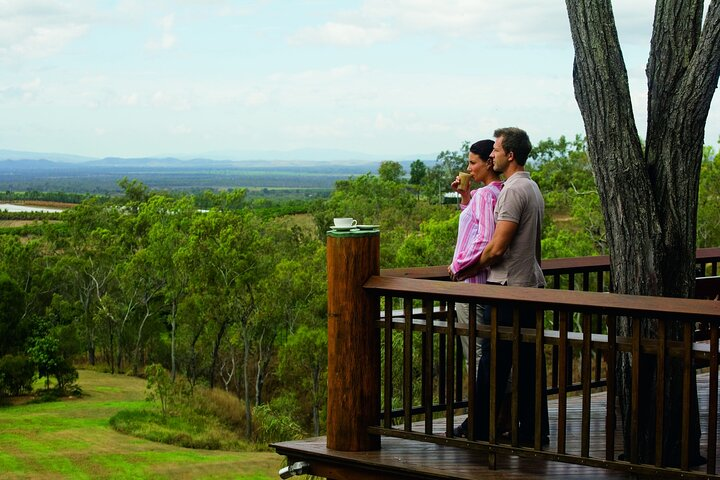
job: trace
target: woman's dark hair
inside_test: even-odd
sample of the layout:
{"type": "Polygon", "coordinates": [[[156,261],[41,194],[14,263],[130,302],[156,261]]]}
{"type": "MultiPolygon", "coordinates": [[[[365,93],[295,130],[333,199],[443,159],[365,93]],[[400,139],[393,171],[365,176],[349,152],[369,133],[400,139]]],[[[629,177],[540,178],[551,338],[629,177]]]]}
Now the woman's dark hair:
{"type": "Polygon", "coordinates": [[[481,140],[476,142],[471,145],[469,151],[479,156],[482,160],[487,161],[493,149],[494,141],[489,139],[481,140]]]}

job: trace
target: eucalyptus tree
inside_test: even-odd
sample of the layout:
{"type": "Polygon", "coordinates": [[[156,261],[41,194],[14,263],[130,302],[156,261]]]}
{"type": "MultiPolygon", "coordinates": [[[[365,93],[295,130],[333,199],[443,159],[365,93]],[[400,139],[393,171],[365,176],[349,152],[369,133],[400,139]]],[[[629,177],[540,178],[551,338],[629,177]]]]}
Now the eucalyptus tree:
{"type": "Polygon", "coordinates": [[[108,362],[114,372],[115,331],[113,323],[106,323],[103,330],[103,321],[108,322],[108,317],[103,314],[103,300],[115,286],[116,278],[116,266],[125,256],[118,234],[124,213],[119,209],[106,204],[94,197],[84,201],[79,205],[63,213],[63,228],[50,230],[45,236],[59,255],[55,268],[57,275],[66,280],[62,284],[66,296],[76,299],[82,305],[81,330],[90,364],[95,365],[97,348],[104,348],[109,357],[108,362]]]}
{"type": "Polygon", "coordinates": [[[325,247],[318,239],[297,227],[289,229],[275,226],[268,229],[266,234],[272,239],[273,251],[269,256],[271,263],[260,285],[258,307],[252,322],[253,332],[252,336],[256,361],[255,402],[260,405],[263,401],[263,388],[266,377],[270,374],[269,367],[271,361],[277,358],[277,352],[297,328],[304,326],[316,328],[326,328],[327,310],[327,284],[325,247]]]}
{"type": "Polygon", "coordinates": [[[210,386],[214,387],[222,348],[228,334],[233,328],[237,329],[242,340],[243,354],[242,368],[248,439],[250,438],[252,425],[250,386],[250,363],[251,357],[250,322],[257,305],[257,287],[264,273],[261,268],[264,264],[262,258],[267,249],[267,239],[261,235],[260,220],[248,209],[234,211],[212,208],[209,212],[194,217],[187,242],[189,251],[192,252],[193,264],[192,288],[205,291],[204,296],[209,296],[211,301],[206,304],[202,314],[206,320],[206,333],[212,337],[212,351],[208,379],[210,386]]]}
{"type": "MultiPolygon", "coordinates": [[[[633,114],[627,75],[615,24],[611,0],[566,0],[575,52],[573,71],[575,94],[586,128],[588,148],[602,205],[611,262],[613,288],[617,293],[685,297],[693,295],[699,175],[701,168],[705,124],[720,74],[720,1],[710,1],[705,15],[703,0],[657,0],[647,68],[648,90],[648,121],[645,148],[641,143],[633,114]]],[[[665,371],[663,453],[666,464],[679,464],[682,365],[672,360],[665,371]]],[[[641,362],[640,413],[640,461],[654,463],[656,362],[641,362]]],[[[624,419],[630,414],[631,383],[629,354],[621,354],[618,364],[620,402],[624,419]]],[[[695,426],[689,447],[695,462],[699,460],[699,431],[695,426]]],[[[657,337],[657,322],[643,322],[643,336],[657,337]]],[[[674,322],[668,329],[668,338],[675,341],[682,336],[681,324],[674,322]]],[[[620,322],[618,334],[630,334],[631,320],[620,322]]],[[[625,446],[629,448],[630,422],[624,422],[625,446]]]]}
{"type": "Polygon", "coordinates": [[[175,381],[177,370],[177,361],[176,357],[179,311],[182,303],[189,293],[192,259],[192,251],[188,247],[186,242],[194,216],[202,214],[196,210],[192,196],[184,196],[177,199],[158,195],[150,198],[139,211],[139,217],[149,226],[147,234],[147,245],[142,258],[138,257],[138,265],[145,264],[145,268],[153,272],[155,283],[160,289],[157,293],[162,297],[163,313],[170,328],[170,378],[175,381]]]}
{"type": "Polygon", "coordinates": [[[13,279],[6,273],[0,270],[0,357],[7,354],[22,352],[22,347],[29,333],[27,326],[23,323],[22,318],[23,312],[25,308],[25,293],[14,279],[13,279]]]}
{"type": "Polygon", "coordinates": [[[279,375],[286,385],[294,385],[297,393],[308,392],[303,396],[310,402],[313,429],[315,437],[320,434],[320,413],[327,400],[327,329],[303,325],[293,332],[281,348],[279,357],[279,375]]]}
{"type": "Polygon", "coordinates": [[[400,163],[395,161],[382,161],[378,168],[378,174],[382,180],[399,183],[403,182],[403,177],[405,173],[404,169],[400,163]]]}
{"type": "Polygon", "coordinates": [[[23,303],[19,320],[27,318],[34,314],[41,314],[48,301],[49,296],[56,285],[49,277],[48,267],[52,265],[52,261],[46,257],[47,248],[46,243],[42,239],[34,238],[28,240],[12,235],[0,235],[0,272],[4,272],[12,279],[23,292],[23,303]]]}

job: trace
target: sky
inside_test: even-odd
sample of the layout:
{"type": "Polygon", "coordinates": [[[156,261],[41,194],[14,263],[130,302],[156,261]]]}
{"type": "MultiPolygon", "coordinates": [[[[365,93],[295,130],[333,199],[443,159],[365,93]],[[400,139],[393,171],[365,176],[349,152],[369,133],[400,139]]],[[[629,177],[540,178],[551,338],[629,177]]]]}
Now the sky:
{"type": "MultiPolygon", "coordinates": [[[[585,133],[572,85],[573,50],[564,0],[94,0],[0,0],[0,149],[94,156],[232,156],[232,152],[273,150],[334,149],[391,157],[460,149],[463,142],[489,138],[496,127],[517,126],[527,130],[533,142],[585,133]]],[[[654,0],[614,0],[613,6],[628,73],[638,131],[644,136],[646,119],[646,67],[654,5],[654,0]]],[[[706,144],[717,145],[720,129],[720,100],[714,99],[706,129],[706,144]]]]}

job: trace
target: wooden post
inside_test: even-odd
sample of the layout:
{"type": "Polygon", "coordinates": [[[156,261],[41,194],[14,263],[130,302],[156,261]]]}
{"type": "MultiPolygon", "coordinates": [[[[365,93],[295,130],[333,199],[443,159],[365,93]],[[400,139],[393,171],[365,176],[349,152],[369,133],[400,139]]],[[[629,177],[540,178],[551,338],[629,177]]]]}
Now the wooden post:
{"type": "Polygon", "coordinates": [[[328,394],[327,417],[327,448],[344,451],[361,451],[376,450],[380,448],[380,436],[368,434],[367,429],[379,421],[380,409],[380,361],[379,332],[376,327],[376,321],[379,317],[379,302],[371,298],[362,287],[371,275],[379,275],[379,230],[345,232],[328,232],[327,241],[328,307],[328,394]]]}

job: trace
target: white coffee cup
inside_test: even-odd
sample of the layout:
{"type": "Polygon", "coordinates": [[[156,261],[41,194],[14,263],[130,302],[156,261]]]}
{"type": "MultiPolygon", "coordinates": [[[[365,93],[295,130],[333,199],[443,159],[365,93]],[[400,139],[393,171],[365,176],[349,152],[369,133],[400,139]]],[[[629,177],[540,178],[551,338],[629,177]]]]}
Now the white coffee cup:
{"type": "Polygon", "coordinates": [[[343,218],[337,217],[339,218],[334,218],[334,226],[339,227],[352,227],[357,225],[357,221],[355,219],[348,217],[341,217],[343,218]]]}

